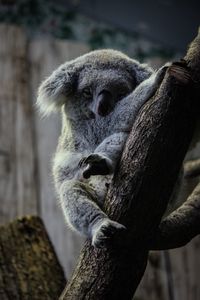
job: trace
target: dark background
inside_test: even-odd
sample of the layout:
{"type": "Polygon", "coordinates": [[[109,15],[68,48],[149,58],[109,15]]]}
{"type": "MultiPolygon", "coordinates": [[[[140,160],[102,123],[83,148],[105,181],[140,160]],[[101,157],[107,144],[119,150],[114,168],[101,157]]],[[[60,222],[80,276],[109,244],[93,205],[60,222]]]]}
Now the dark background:
{"type": "Polygon", "coordinates": [[[157,0],[153,1],[137,0],[132,1],[128,0],[119,1],[115,0],[92,0],[76,1],[70,0],[72,1],[59,1],[65,5],[70,5],[81,12],[95,19],[106,22],[117,27],[133,32],[139,32],[143,34],[147,37],[157,42],[161,42],[163,45],[172,47],[177,50],[184,50],[186,46],[192,39],[195,35],[198,27],[200,24],[200,1],[196,0],[184,1],[178,0],[157,0]]]}

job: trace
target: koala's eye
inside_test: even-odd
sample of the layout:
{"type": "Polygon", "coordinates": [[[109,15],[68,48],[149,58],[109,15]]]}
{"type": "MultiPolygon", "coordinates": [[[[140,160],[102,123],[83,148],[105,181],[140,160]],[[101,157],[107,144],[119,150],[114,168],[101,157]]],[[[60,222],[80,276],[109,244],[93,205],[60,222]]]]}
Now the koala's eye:
{"type": "Polygon", "coordinates": [[[90,88],[84,88],[82,92],[83,97],[87,99],[90,99],[92,96],[92,92],[90,88]]]}

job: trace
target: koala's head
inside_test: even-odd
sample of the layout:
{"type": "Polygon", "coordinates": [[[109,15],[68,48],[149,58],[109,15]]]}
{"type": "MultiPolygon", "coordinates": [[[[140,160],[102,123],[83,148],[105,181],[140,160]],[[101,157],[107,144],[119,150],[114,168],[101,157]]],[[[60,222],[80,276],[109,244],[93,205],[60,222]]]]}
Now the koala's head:
{"type": "Polygon", "coordinates": [[[65,112],[71,114],[79,115],[84,118],[95,118],[96,115],[105,116],[109,114],[114,108],[116,103],[133,91],[138,84],[150,76],[153,71],[147,65],[141,64],[118,51],[108,49],[106,50],[96,50],[77,58],[62,65],[52,73],[52,75],[43,82],[40,87],[38,93],[37,105],[43,114],[48,114],[52,111],[58,110],[61,106],[65,105],[65,112]]]}

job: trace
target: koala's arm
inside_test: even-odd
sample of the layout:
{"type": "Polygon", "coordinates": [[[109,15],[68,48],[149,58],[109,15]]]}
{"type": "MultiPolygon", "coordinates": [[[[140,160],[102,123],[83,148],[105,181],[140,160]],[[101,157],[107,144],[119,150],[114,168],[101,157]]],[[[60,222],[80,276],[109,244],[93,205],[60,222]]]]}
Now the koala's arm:
{"type": "Polygon", "coordinates": [[[158,88],[160,84],[163,79],[167,69],[170,65],[172,63],[166,63],[166,64],[155,72],[148,78],[140,83],[136,88],[128,97],[129,98],[130,98],[128,110],[130,107],[134,107],[134,112],[138,112],[141,107],[146,101],[152,97],[158,88]]]}
{"type": "Polygon", "coordinates": [[[120,154],[122,153],[123,147],[127,138],[128,134],[124,132],[118,132],[120,133],[115,133],[104,139],[102,143],[95,149],[94,153],[90,154],[89,156],[85,157],[81,163],[81,165],[85,167],[83,171],[83,176],[84,178],[88,178],[92,175],[103,175],[112,174],[114,171],[119,158],[120,158],[120,154]]]}
{"type": "Polygon", "coordinates": [[[149,78],[140,83],[132,93],[127,97],[119,102],[116,108],[115,107],[116,112],[113,116],[112,124],[116,124],[117,131],[103,140],[101,144],[95,149],[94,153],[90,155],[84,159],[85,169],[82,175],[86,178],[88,178],[92,175],[101,175],[112,174],[114,171],[117,163],[122,153],[124,145],[137,115],[141,107],[156,91],[165,74],[168,65],[165,65],[156,72],[152,74],[149,78]]]}

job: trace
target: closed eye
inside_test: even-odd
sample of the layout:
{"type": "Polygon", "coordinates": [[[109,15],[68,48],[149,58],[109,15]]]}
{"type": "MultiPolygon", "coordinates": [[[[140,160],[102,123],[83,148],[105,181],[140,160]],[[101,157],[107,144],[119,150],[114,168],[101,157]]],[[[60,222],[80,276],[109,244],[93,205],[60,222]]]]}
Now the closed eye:
{"type": "Polygon", "coordinates": [[[82,94],[85,99],[90,99],[92,96],[92,92],[90,88],[85,88],[82,90],[82,94]]]}

